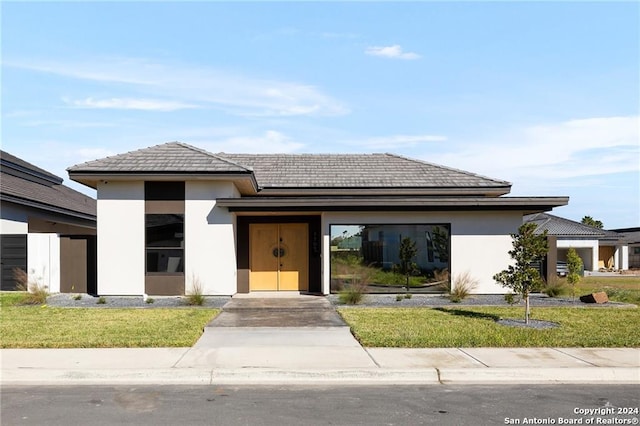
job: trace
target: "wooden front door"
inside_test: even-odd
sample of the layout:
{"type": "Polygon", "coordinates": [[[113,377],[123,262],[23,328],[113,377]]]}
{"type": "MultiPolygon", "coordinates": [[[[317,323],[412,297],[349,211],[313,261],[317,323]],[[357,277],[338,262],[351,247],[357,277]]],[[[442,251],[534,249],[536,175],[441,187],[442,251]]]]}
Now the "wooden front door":
{"type": "Polygon", "coordinates": [[[250,291],[308,291],[308,225],[304,223],[278,224],[268,224],[250,224],[250,291]]]}

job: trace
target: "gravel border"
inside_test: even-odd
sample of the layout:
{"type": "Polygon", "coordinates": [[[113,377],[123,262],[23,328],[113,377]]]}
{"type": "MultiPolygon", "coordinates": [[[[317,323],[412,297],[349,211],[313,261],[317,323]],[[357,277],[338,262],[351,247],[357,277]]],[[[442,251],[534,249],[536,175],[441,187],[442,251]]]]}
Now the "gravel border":
{"type": "MultiPolygon", "coordinates": [[[[452,302],[444,295],[427,295],[413,294],[410,299],[406,299],[396,300],[396,295],[366,294],[358,305],[347,305],[339,303],[339,297],[336,293],[326,296],[330,303],[335,306],[362,307],[435,307],[447,306],[451,307],[460,306],[501,306],[505,307],[516,306],[524,306],[524,300],[511,306],[506,302],[503,295],[499,294],[483,295],[472,295],[457,303],[452,302]]],[[[535,293],[530,295],[530,305],[533,307],[577,307],[610,308],[637,308],[637,305],[617,302],[608,302],[604,304],[591,304],[580,302],[579,299],[552,298],[540,293],[535,293]]]]}
{"type": "MultiPolygon", "coordinates": [[[[79,294],[82,297],[78,300],[74,300],[78,294],[58,293],[48,296],[46,305],[54,307],[107,308],[197,308],[221,308],[231,300],[231,296],[205,296],[203,306],[197,306],[187,305],[185,296],[152,296],[154,303],[146,303],[141,296],[103,296],[106,303],[98,304],[99,297],[86,294],[79,294]]],[[[396,294],[366,294],[358,305],[350,305],[340,304],[338,294],[331,294],[324,297],[334,306],[355,307],[429,307],[484,306],[500,306],[507,307],[511,306],[504,299],[504,295],[472,295],[457,303],[451,302],[445,295],[423,294],[415,294],[409,299],[396,300],[396,294]]],[[[637,308],[636,305],[617,302],[610,302],[603,304],[591,304],[583,303],[576,299],[553,298],[538,293],[530,295],[530,303],[532,307],[578,307],[601,308],[637,308]]],[[[525,306],[522,301],[512,306],[525,306]]]]}
{"type": "Polygon", "coordinates": [[[231,300],[231,296],[205,296],[203,305],[200,306],[188,305],[185,297],[179,296],[152,296],[153,303],[148,303],[143,300],[142,296],[104,296],[105,304],[98,304],[99,297],[86,294],[79,294],[82,298],[75,300],[78,294],[60,293],[48,296],[47,301],[47,305],[51,307],[104,308],[143,308],[147,309],[160,308],[222,308],[225,304],[231,300]]]}

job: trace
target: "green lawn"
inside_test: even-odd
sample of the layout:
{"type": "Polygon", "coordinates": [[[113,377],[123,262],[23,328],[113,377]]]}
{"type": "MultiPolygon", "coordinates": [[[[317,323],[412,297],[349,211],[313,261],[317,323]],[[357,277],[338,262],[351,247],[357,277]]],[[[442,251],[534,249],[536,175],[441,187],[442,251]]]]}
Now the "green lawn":
{"type": "Polygon", "coordinates": [[[0,348],[98,348],[121,347],[185,347],[192,346],[202,334],[203,327],[220,311],[216,309],[192,308],[171,309],[167,308],[141,309],[57,308],[34,306],[11,306],[18,296],[4,293],[0,297],[2,304],[0,311],[0,348]]]}
{"type": "MultiPolygon", "coordinates": [[[[605,277],[587,276],[581,278],[580,282],[576,285],[576,294],[579,295],[603,291],[607,293],[610,300],[629,303],[634,303],[640,305],[640,276],[625,276],[605,277]]],[[[566,282],[566,278],[561,280],[566,282]]]]}
{"type": "Polygon", "coordinates": [[[560,327],[544,330],[509,327],[498,324],[494,321],[499,318],[523,318],[524,308],[483,307],[433,308],[343,308],[337,309],[364,347],[398,347],[421,348],[448,347],[640,347],[640,309],[604,308],[532,308],[532,318],[560,323],[560,327]]]}

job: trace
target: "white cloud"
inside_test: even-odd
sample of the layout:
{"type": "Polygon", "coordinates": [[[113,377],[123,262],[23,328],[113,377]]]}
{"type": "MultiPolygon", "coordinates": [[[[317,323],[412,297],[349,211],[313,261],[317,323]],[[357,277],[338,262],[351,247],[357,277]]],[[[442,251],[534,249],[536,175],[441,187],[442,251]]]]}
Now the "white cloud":
{"type": "Polygon", "coordinates": [[[366,54],[374,56],[379,56],[389,58],[411,60],[419,59],[422,56],[418,54],[413,52],[404,52],[401,46],[396,44],[397,45],[385,46],[376,46],[368,47],[365,51],[366,54]]]}
{"type": "Polygon", "coordinates": [[[5,65],[98,83],[104,88],[117,83],[118,91],[127,86],[135,95],[128,98],[97,100],[90,98],[81,101],[79,106],[111,108],[115,107],[157,110],[195,104],[223,109],[233,114],[249,116],[290,116],[313,115],[328,116],[349,114],[349,110],[344,104],[323,93],[312,85],[276,80],[266,80],[206,67],[176,63],[161,63],[143,59],[129,58],[92,58],[91,60],[62,62],[46,61],[5,61],[5,65]],[[154,102],[153,98],[161,98],[166,100],[154,102]]]}
{"type": "Polygon", "coordinates": [[[120,98],[96,99],[90,97],[78,100],[62,99],[67,103],[76,107],[84,108],[105,109],[145,110],[146,111],[161,111],[165,112],[185,109],[196,108],[196,105],[175,101],[170,101],[153,99],[131,98],[120,98]]]}
{"type": "Polygon", "coordinates": [[[217,141],[208,141],[204,140],[196,141],[187,141],[211,152],[244,153],[290,153],[298,151],[305,145],[297,142],[280,132],[272,130],[267,130],[264,134],[257,136],[239,136],[217,141]]]}
{"type": "Polygon", "coordinates": [[[565,122],[546,124],[514,129],[506,133],[482,137],[472,142],[460,143],[446,154],[430,155],[429,160],[490,176],[509,180],[514,183],[523,182],[530,186],[533,181],[537,187],[549,186],[564,180],[577,179],[609,174],[640,171],[640,152],[639,139],[640,117],[631,116],[627,117],[603,117],[571,120],[565,122]]]}
{"type": "Polygon", "coordinates": [[[414,147],[423,143],[440,142],[448,140],[445,136],[437,135],[401,135],[396,135],[381,137],[375,137],[366,139],[346,142],[347,144],[359,146],[371,150],[381,150],[392,151],[404,148],[414,147]]]}

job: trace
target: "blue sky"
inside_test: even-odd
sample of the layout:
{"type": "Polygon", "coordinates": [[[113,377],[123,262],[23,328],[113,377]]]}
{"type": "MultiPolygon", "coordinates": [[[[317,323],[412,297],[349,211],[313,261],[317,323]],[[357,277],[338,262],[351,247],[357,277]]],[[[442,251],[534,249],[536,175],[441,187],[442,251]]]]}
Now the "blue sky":
{"type": "MultiPolygon", "coordinates": [[[[2,149],[66,178],[68,165],[179,139],[214,152],[393,152],[513,182],[512,195],[570,195],[570,205],[554,210],[554,214],[577,220],[586,214],[603,221],[607,228],[640,226],[640,64],[640,7],[638,3],[522,3],[344,2],[310,3],[128,2],[106,3],[79,2],[58,3],[2,2],[2,149]]],[[[73,182],[68,185],[93,195],[92,191],[73,182]]]]}

